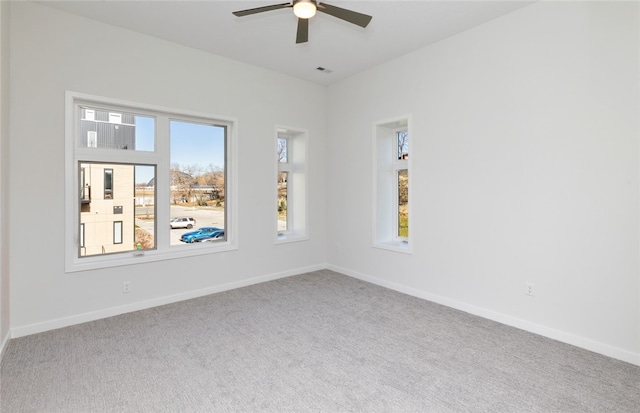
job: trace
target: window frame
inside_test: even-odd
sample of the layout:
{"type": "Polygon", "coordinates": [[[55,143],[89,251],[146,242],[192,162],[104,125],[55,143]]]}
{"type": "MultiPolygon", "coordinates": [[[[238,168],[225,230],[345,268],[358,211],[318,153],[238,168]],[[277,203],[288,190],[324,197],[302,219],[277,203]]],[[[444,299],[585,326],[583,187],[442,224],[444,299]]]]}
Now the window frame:
{"type": "Polygon", "coordinates": [[[275,243],[277,244],[309,240],[308,229],[308,175],[307,171],[308,147],[308,130],[280,125],[276,125],[275,130],[274,149],[275,167],[274,188],[273,193],[275,198],[273,205],[277,207],[274,213],[275,243]],[[278,196],[278,179],[281,172],[287,172],[287,231],[278,231],[278,218],[277,214],[278,196]],[[281,162],[278,158],[278,139],[287,139],[287,162],[281,162]]]}
{"type": "Polygon", "coordinates": [[[113,187],[114,189],[114,170],[111,168],[104,168],[103,171],[104,177],[103,181],[103,185],[104,199],[108,199],[113,200],[114,198],[113,187]],[[110,187],[107,189],[107,181],[110,187]],[[109,177],[109,179],[106,178],[109,177]]]}
{"type": "Polygon", "coordinates": [[[123,221],[113,221],[113,244],[122,244],[123,242],[123,236],[124,234],[123,221]],[[119,231],[116,229],[119,228],[119,231]]]}
{"type": "MultiPolygon", "coordinates": [[[[278,134],[277,140],[278,150],[279,148],[279,141],[284,139],[286,150],[286,161],[282,162],[280,158],[278,158],[278,182],[280,178],[280,174],[285,174],[287,178],[286,185],[287,190],[286,197],[286,226],[285,230],[278,230],[278,236],[283,237],[290,234],[292,231],[291,225],[292,219],[292,209],[288,206],[292,204],[291,199],[291,195],[289,182],[292,168],[289,156],[289,147],[291,139],[290,135],[282,135],[278,134]]],[[[279,198],[279,187],[278,189],[278,200],[279,198]]],[[[279,208],[279,204],[278,202],[277,208],[279,208]]]]}
{"type": "Polygon", "coordinates": [[[412,254],[412,233],[410,229],[412,220],[411,171],[411,165],[413,157],[409,154],[408,159],[399,159],[398,132],[407,131],[411,145],[412,132],[411,127],[411,116],[407,115],[373,123],[373,174],[373,221],[372,225],[373,231],[373,247],[404,253],[412,254]],[[399,236],[399,173],[399,172],[406,169],[408,178],[408,210],[409,224],[408,237],[399,236]]]}
{"type": "Polygon", "coordinates": [[[237,225],[238,221],[237,184],[237,139],[238,119],[231,117],[183,110],[70,91],[65,91],[65,272],[69,273],[81,271],[172,259],[237,250],[238,246],[237,225]],[[79,164],[81,162],[124,163],[156,166],[156,186],[155,219],[156,249],[135,250],[111,254],[81,257],[79,253],[80,222],[79,181],[79,164]],[[225,157],[225,202],[226,206],[225,215],[225,241],[184,246],[180,245],[170,245],[169,221],[170,217],[169,184],[170,167],[169,120],[176,120],[226,126],[225,157]],[[153,151],[138,151],[102,148],[89,148],[79,145],[79,123],[81,115],[79,107],[85,105],[93,106],[102,109],[128,112],[143,116],[155,118],[155,147],[153,151]]]}

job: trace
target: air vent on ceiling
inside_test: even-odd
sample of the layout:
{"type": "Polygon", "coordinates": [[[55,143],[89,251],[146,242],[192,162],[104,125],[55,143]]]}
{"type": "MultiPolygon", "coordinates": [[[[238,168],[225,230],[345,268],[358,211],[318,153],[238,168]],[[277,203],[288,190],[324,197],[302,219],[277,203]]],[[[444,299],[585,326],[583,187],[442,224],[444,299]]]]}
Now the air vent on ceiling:
{"type": "Polygon", "coordinates": [[[315,69],[317,70],[324,73],[328,74],[333,72],[333,70],[329,69],[320,66],[315,69]]]}

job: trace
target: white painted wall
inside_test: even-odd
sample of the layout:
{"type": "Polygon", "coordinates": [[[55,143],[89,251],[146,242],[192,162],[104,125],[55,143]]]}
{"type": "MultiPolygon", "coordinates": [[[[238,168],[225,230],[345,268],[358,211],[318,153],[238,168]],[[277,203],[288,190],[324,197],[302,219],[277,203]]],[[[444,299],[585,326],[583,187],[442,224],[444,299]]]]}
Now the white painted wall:
{"type": "Polygon", "coordinates": [[[0,355],[2,354],[10,332],[10,289],[8,261],[8,214],[7,201],[8,179],[9,111],[9,8],[8,2],[0,2],[0,355]]]}
{"type": "Polygon", "coordinates": [[[325,199],[324,149],[325,127],[325,88],[314,84],[61,12],[35,4],[14,1],[11,5],[11,94],[10,190],[8,195],[11,211],[10,245],[11,297],[11,329],[16,336],[212,291],[320,267],[326,262],[324,221],[325,199]],[[237,118],[239,146],[239,249],[233,252],[70,274],[64,274],[64,90],[68,90],[166,107],[237,118]],[[276,123],[309,130],[309,241],[275,245],[274,163],[275,159],[274,133],[276,123]],[[133,292],[121,293],[124,280],[131,280],[133,292]]]}
{"type": "Polygon", "coordinates": [[[330,268],[640,364],[639,183],[640,92],[639,87],[639,3],[628,2],[540,2],[328,87],[328,147],[340,147],[326,159],[330,199],[341,201],[327,205],[331,236],[327,241],[330,268]],[[412,116],[410,195],[414,204],[410,221],[414,254],[408,255],[372,248],[372,126],[375,122],[408,114],[412,116]],[[535,297],[523,294],[526,280],[535,284],[535,297]]]}
{"type": "MultiPolygon", "coordinates": [[[[334,85],[329,89],[29,3],[11,3],[11,77],[10,164],[2,163],[3,196],[10,208],[11,327],[15,336],[124,311],[324,265],[372,281],[640,364],[639,177],[638,3],[538,3],[334,85]],[[71,274],[64,274],[64,93],[65,89],[145,103],[239,118],[240,250],[228,253],[71,274]],[[372,248],[372,125],[378,121],[411,114],[412,256],[372,248]],[[272,176],[273,127],[276,123],[309,130],[310,241],[273,245],[272,176]],[[536,297],[524,296],[525,280],[536,284],[536,297]],[[123,280],[131,280],[134,291],[126,296],[120,292],[123,280]]],[[[2,283],[0,307],[9,301],[2,283]]]]}

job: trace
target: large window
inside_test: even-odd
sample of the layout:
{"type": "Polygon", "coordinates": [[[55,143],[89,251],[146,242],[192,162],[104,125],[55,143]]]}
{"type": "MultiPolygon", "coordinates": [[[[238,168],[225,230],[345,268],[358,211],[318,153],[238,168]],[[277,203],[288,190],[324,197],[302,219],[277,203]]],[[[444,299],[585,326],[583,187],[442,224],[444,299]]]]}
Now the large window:
{"type": "Polygon", "coordinates": [[[374,246],[405,252],[410,252],[410,184],[409,118],[382,122],[375,125],[374,152],[375,177],[374,182],[374,246]]]}
{"type": "Polygon", "coordinates": [[[67,92],[67,156],[69,160],[67,171],[67,271],[71,271],[214,252],[233,249],[236,244],[233,236],[235,201],[232,167],[234,121],[172,110],[146,107],[141,105],[67,92]]]}
{"type": "Polygon", "coordinates": [[[307,206],[306,196],[307,192],[306,169],[306,132],[289,128],[277,127],[276,132],[276,149],[277,177],[276,196],[277,240],[281,242],[301,240],[307,238],[307,206]]]}

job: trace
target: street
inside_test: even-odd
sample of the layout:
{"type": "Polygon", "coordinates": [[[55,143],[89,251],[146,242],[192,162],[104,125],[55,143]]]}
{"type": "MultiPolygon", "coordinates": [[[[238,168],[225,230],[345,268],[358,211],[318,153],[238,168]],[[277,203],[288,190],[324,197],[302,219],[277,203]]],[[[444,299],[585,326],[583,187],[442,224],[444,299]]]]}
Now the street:
{"type": "MultiPolygon", "coordinates": [[[[211,226],[220,228],[224,228],[224,211],[221,209],[205,209],[197,207],[170,206],[170,218],[181,217],[190,217],[196,220],[196,226],[191,229],[170,229],[170,245],[176,245],[183,244],[180,240],[180,236],[186,232],[192,231],[198,228],[203,227],[211,226]]],[[[136,207],[136,224],[141,228],[153,235],[154,235],[154,221],[144,219],[147,213],[153,217],[153,207],[136,207]]],[[[170,225],[167,221],[167,227],[170,225]]]]}

